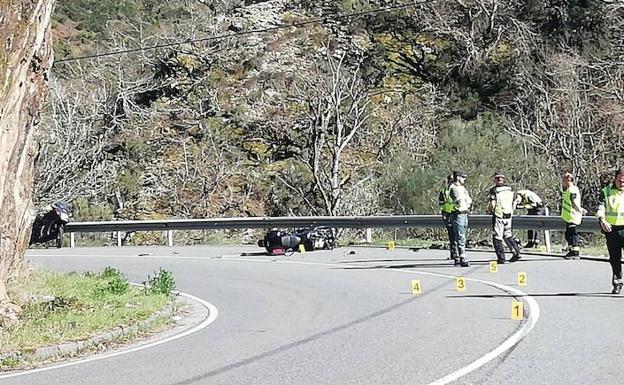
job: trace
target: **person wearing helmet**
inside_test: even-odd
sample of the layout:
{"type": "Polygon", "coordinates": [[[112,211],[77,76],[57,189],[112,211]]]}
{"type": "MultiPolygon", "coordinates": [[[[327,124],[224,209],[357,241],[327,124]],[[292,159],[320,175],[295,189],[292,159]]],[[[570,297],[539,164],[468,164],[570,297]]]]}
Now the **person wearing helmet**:
{"type": "Polygon", "coordinates": [[[506,262],[503,241],[512,250],[513,255],[508,262],[514,262],[521,259],[519,247],[512,235],[512,219],[514,208],[514,192],[512,188],[505,183],[505,177],[501,172],[497,172],[492,176],[496,184],[490,189],[489,196],[488,214],[492,214],[492,232],[494,248],[496,253],[498,263],[503,264],[506,262]]]}

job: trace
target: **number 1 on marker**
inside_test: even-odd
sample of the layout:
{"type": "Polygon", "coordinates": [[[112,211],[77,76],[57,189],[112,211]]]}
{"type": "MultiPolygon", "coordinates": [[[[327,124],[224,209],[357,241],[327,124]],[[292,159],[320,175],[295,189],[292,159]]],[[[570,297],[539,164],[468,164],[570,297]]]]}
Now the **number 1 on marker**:
{"type": "Polygon", "coordinates": [[[519,301],[514,301],[512,302],[511,311],[511,316],[512,320],[522,320],[524,315],[523,310],[523,303],[519,301]]]}
{"type": "Polygon", "coordinates": [[[422,293],[422,289],[420,280],[412,280],[411,283],[412,294],[415,295],[420,294],[422,293]]]}

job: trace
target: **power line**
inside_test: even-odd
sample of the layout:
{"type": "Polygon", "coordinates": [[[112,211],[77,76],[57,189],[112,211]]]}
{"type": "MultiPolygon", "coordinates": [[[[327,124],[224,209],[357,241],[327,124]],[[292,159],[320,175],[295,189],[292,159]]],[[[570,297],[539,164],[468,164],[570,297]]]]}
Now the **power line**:
{"type": "Polygon", "coordinates": [[[120,50],[61,59],[53,63],[61,63],[98,58],[151,50],[201,42],[216,41],[236,37],[254,34],[271,32],[287,28],[300,27],[312,24],[324,24],[328,22],[329,18],[336,20],[352,18],[356,18],[369,15],[410,8],[418,5],[435,1],[436,0],[422,0],[424,1],[396,5],[369,10],[344,14],[331,14],[305,21],[287,24],[279,24],[275,26],[264,28],[205,37],[196,39],[190,39],[183,41],[179,41],[168,43],[157,44],[152,46],[120,50]]]}

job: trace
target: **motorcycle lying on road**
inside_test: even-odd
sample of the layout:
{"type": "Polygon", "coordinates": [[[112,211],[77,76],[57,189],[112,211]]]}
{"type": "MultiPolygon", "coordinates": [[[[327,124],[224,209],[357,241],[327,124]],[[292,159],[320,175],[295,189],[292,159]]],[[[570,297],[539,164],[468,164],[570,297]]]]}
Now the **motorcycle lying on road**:
{"type": "Polygon", "coordinates": [[[293,232],[287,232],[275,229],[270,230],[263,239],[258,241],[258,246],[266,249],[268,254],[273,255],[283,255],[289,252],[293,252],[298,249],[301,244],[307,252],[320,249],[330,250],[336,247],[336,238],[333,229],[326,227],[308,227],[310,228],[299,229],[293,232]]]}
{"type": "Polygon", "coordinates": [[[62,202],[57,202],[48,207],[46,212],[37,214],[33,225],[29,244],[32,245],[38,243],[44,245],[53,240],[56,248],[61,248],[62,246],[64,230],[64,226],[70,221],[71,211],[68,205],[62,202]]]}

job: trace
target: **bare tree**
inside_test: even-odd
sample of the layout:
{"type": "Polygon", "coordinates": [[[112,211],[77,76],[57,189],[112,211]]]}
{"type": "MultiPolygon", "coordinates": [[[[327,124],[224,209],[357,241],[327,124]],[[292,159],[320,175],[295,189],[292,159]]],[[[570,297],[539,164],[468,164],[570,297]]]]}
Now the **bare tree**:
{"type": "Polygon", "coordinates": [[[325,67],[317,67],[311,77],[300,76],[294,84],[293,98],[304,107],[308,151],[300,160],[307,165],[313,176],[315,189],[320,193],[326,214],[332,216],[342,213],[342,196],[345,185],[360,182],[351,178],[357,178],[358,164],[354,160],[357,150],[352,147],[355,135],[368,123],[370,116],[371,90],[363,83],[358,67],[350,68],[345,64],[346,53],[339,54],[336,59],[327,51],[325,67]]]}

